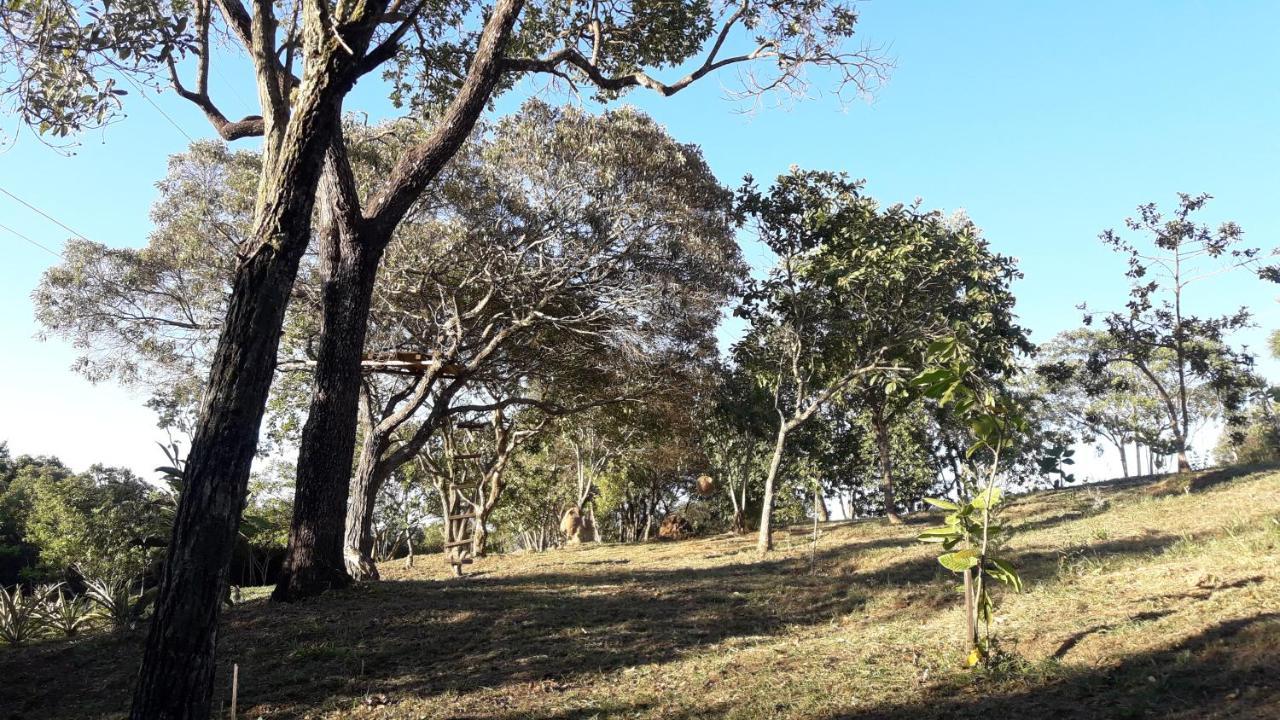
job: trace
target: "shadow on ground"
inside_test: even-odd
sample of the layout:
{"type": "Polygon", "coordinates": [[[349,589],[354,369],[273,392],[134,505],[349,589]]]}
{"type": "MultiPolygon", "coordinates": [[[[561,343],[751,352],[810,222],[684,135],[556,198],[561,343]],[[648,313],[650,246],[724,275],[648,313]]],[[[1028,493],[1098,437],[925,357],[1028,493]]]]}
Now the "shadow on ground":
{"type": "MultiPolygon", "coordinates": [[[[897,618],[921,616],[956,603],[952,576],[908,534],[858,539],[804,553],[758,561],[736,541],[701,557],[727,557],[725,563],[707,568],[635,566],[624,560],[558,553],[519,574],[483,574],[464,581],[405,580],[362,585],[289,607],[254,601],[227,613],[221,635],[217,688],[228,688],[230,664],[240,665],[240,706],[267,717],[300,717],[324,700],[345,708],[375,694],[396,698],[431,698],[497,687],[574,687],[601,683],[601,675],[630,667],[663,664],[718,643],[753,644],[805,627],[818,627],[864,611],[871,598],[885,602],[897,618]],[[865,553],[902,546],[889,565],[865,553]]],[[[1024,679],[994,679],[982,685],[991,692],[974,692],[974,686],[920,688],[920,703],[849,716],[893,720],[922,717],[1223,717],[1280,717],[1249,714],[1276,705],[1275,647],[1280,646],[1280,623],[1273,614],[1229,621],[1169,651],[1125,659],[1119,669],[1081,672],[1064,663],[1035,685],[1024,679]]],[[[140,632],[0,650],[0,719],[119,717],[126,710],[143,638],[140,632]]],[[[1189,537],[1156,533],[1098,542],[1065,552],[1049,544],[1015,548],[1009,555],[1028,583],[1058,581],[1073,563],[1109,562],[1156,555],[1189,537]]],[[[584,715],[566,711],[547,720],[641,713],[654,709],[623,704],[584,715]]],[[[1072,509],[1058,515],[1033,514],[1024,521],[1040,530],[1079,518],[1072,509]]],[[[1101,624],[1065,641],[1056,656],[1070,660],[1072,647],[1089,634],[1108,630],[1101,624]]],[[[688,717],[717,717],[733,708],[704,708],[688,717]]],[[[671,563],[679,566],[679,553],[673,548],[671,563]]]]}
{"type": "Polygon", "coordinates": [[[984,718],[1055,718],[1087,719],[1174,718],[1186,719],[1227,718],[1270,720],[1280,717],[1280,678],[1275,665],[1275,649],[1280,646],[1280,614],[1271,613],[1223,621],[1167,650],[1127,657],[1117,667],[1072,671],[1064,668],[1059,676],[1045,683],[1019,687],[1017,682],[994,679],[986,685],[988,692],[959,692],[954,687],[937,687],[918,703],[830,717],[863,720],[908,720],[984,718]]]}

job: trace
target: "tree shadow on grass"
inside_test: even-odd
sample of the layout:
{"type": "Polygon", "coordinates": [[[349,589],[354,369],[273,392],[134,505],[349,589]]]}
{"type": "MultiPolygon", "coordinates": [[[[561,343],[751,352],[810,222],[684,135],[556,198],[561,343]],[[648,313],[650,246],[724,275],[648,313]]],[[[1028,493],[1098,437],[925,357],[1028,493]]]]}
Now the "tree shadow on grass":
{"type": "Polygon", "coordinates": [[[1272,719],[1280,717],[1280,675],[1275,668],[1275,648],[1280,646],[1280,614],[1268,613],[1222,621],[1201,633],[1164,650],[1129,656],[1116,666],[1102,669],[1062,667],[1041,682],[1029,684],[1016,676],[980,681],[976,687],[934,686],[919,702],[831,716],[853,720],[911,720],[983,718],[1053,718],[1078,719],[1179,718],[1185,720],[1208,718],[1272,719]]]}
{"type": "MultiPolygon", "coordinates": [[[[395,698],[424,698],[451,691],[461,693],[503,685],[537,684],[547,681],[573,686],[579,679],[629,667],[667,662],[711,644],[733,639],[760,640],[799,625],[825,623],[854,611],[866,601],[839,578],[807,575],[794,560],[700,570],[634,571],[604,565],[599,572],[480,577],[466,581],[404,581],[369,584],[331,593],[318,601],[285,606],[255,602],[228,612],[221,631],[216,698],[228,694],[230,664],[239,664],[239,707],[272,717],[298,717],[320,704],[353,705],[372,692],[395,698]]],[[[46,644],[1,654],[0,718],[76,718],[123,714],[144,638],[136,635],[90,638],[75,644],[46,644]]]]}
{"type": "MultiPolygon", "coordinates": [[[[319,704],[357,704],[372,692],[396,698],[426,698],[446,692],[466,693],[488,687],[551,682],[569,685],[626,667],[664,663],[722,641],[752,642],[779,635],[796,626],[825,624],[861,610],[873,593],[900,587],[903,611],[925,613],[955,599],[948,589],[954,578],[929,554],[920,554],[885,567],[857,568],[857,544],[820,549],[814,562],[818,568],[853,567],[846,572],[811,574],[808,554],[693,569],[636,569],[623,565],[579,565],[576,571],[483,576],[464,581],[393,581],[357,586],[314,601],[285,606],[255,602],[227,612],[221,635],[216,698],[228,695],[230,664],[240,665],[240,706],[271,717],[298,717],[319,704]],[[939,588],[930,598],[918,598],[919,586],[939,588]]],[[[0,718],[71,718],[117,716],[125,712],[142,642],[142,632],[0,652],[0,718]]],[[[1092,544],[1087,552],[1100,559],[1157,553],[1180,538],[1160,535],[1092,544]]],[[[1058,577],[1061,553],[1032,550],[1010,554],[1028,582],[1058,577]]]]}

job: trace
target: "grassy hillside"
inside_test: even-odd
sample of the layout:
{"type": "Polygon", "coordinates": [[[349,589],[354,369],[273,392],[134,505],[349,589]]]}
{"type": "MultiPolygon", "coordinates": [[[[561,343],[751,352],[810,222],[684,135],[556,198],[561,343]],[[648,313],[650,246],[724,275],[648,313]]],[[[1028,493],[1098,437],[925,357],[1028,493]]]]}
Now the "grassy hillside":
{"type": "MultiPolygon", "coordinates": [[[[1019,498],[1009,512],[1019,528],[1010,552],[1028,584],[1024,595],[1004,595],[997,623],[1015,659],[992,671],[961,668],[955,581],[913,537],[931,518],[914,516],[905,528],[872,522],[826,525],[813,555],[808,527],[781,532],[778,554],[761,562],[747,538],[727,537],[639,546],[602,546],[482,560],[465,581],[449,580],[438,557],[419,558],[418,568],[384,567],[391,581],[368,585],[288,608],[251,600],[228,612],[220,642],[219,704],[229,700],[229,663],[239,663],[241,718],[590,718],[595,717],[990,718],[1278,718],[1280,710],[1280,472],[1270,471],[1048,492],[1019,498]]],[[[0,650],[0,718],[79,718],[117,715],[126,709],[142,632],[0,650]]]]}

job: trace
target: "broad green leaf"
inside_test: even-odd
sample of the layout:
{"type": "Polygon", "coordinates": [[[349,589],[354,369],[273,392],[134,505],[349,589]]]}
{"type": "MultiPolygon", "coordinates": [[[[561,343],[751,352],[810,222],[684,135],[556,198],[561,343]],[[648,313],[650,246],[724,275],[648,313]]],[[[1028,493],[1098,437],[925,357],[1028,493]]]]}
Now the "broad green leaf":
{"type": "Polygon", "coordinates": [[[1023,587],[1021,579],[1016,570],[1012,565],[1003,559],[995,558],[989,558],[988,563],[998,572],[991,572],[992,576],[1010,586],[1017,592],[1021,592],[1023,587]]]}
{"type": "Polygon", "coordinates": [[[975,566],[978,564],[979,552],[975,549],[970,548],[941,555],[938,559],[941,565],[954,572],[962,572],[975,566]]]}
{"type": "Polygon", "coordinates": [[[991,487],[981,492],[971,501],[973,506],[978,509],[992,508],[1000,503],[1002,496],[1002,492],[1000,488],[996,487],[991,487]]]}
{"type": "Polygon", "coordinates": [[[925,502],[929,503],[929,504],[942,509],[956,511],[960,509],[960,506],[953,502],[944,499],[924,498],[925,502]]]}
{"type": "Polygon", "coordinates": [[[931,528],[921,533],[917,536],[917,540],[923,542],[941,543],[953,538],[958,538],[960,535],[958,531],[951,527],[940,527],[936,528],[931,528]]]}

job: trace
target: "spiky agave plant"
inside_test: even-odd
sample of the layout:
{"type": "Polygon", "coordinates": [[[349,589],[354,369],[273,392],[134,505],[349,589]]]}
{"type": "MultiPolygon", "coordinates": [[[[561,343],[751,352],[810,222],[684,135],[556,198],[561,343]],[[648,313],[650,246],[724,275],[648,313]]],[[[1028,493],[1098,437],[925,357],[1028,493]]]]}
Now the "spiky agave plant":
{"type": "Polygon", "coordinates": [[[15,586],[11,589],[0,588],[0,639],[10,645],[15,646],[23,644],[38,636],[42,629],[39,615],[39,611],[43,598],[40,587],[31,593],[24,593],[20,586],[15,586]]]}
{"type": "Polygon", "coordinates": [[[91,603],[85,596],[74,596],[60,586],[49,592],[41,606],[39,615],[44,626],[69,638],[74,637],[78,632],[91,626],[95,620],[91,603]]]}
{"type": "Polygon", "coordinates": [[[86,579],[87,597],[113,629],[121,629],[129,627],[134,618],[134,601],[128,580],[121,578],[114,579],[86,579]]]}

